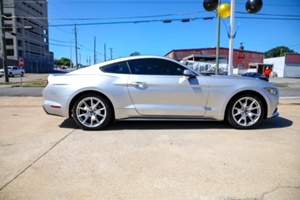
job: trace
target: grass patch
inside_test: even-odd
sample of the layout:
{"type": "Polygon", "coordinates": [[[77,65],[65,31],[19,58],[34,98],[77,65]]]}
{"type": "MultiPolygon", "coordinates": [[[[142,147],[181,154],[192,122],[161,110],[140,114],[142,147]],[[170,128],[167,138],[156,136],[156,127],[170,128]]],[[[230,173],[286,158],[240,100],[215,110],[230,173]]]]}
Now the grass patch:
{"type": "Polygon", "coordinates": [[[24,87],[45,87],[47,82],[46,80],[42,80],[38,81],[26,82],[21,85],[24,87]]]}
{"type": "Polygon", "coordinates": [[[12,82],[7,82],[9,83],[5,82],[4,83],[0,83],[0,85],[10,85],[11,86],[18,85],[20,83],[12,82]]]}
{"type": "Polygon", "coordinates": [[[16,82],[0,83],[0,85],[8,85],[12,87],[45,87],[47,83],[47,80],[46,80],[38,79],[40,80],[35,80],[27,82],[22,82],[22,86],[20,82],[16,82]]]}
{"type": "Polygon", "coordinates": [[[286,83],[276,83],[274,84],[278,87],[287,87],[290,86],[286,83]]]}

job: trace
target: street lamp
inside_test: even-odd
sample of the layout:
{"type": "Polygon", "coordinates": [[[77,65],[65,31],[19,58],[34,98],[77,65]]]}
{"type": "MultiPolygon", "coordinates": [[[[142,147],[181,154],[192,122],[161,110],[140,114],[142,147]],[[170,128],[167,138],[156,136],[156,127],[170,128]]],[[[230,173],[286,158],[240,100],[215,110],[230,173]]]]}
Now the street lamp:
{"type": "MultiPolygon", "coordinates": [[[[235,4],[235,0],[231,0],[231,6],[228,4],[221,4],[220,6],[220,0],[204,0],[203,3],[203,7],[208,11],[212,11],[216,9],[217,9],[217,38],[216,59],[216,74],[218,74],[219,62],[219,53],[220,31],[220,17],[225,18],[226,18],[230,16],[230,29],[229,44],[229,48],[228,69],[228,75],[232,75],[233,69],[233,42],[235,33],[234,32],[234,22],[235,4]]],[[[260,11],[263,5],[263,4],[262,0],[247,0],[245,7],[247,12],[253,14],[254,14],[260,11]]]]}

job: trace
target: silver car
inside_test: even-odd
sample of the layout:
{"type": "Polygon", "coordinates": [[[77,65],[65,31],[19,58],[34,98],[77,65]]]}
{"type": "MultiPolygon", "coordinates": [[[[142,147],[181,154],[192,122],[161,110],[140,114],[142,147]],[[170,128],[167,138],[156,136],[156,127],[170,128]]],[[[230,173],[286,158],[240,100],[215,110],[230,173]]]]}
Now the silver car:
{"type": "Polygon", "coordinates": [[[48,114],[66,117],[72,117],[77,124],[83,129],[95,130],[104,128],[113,122],[119,120],[211,120],[226,121],[233,127],[239,129],[247,129],[256,127],[263,119],[278,116],[277,107],[279,100],[278,90],[273,84],[252,78],[236,76],[205,76],[174,60],[168,58],[155,56],[135,56],[133,57],[123,58],[101,63],[62,75],[49,75],[48,84],[43,91],[43,108],[48,114]]]}

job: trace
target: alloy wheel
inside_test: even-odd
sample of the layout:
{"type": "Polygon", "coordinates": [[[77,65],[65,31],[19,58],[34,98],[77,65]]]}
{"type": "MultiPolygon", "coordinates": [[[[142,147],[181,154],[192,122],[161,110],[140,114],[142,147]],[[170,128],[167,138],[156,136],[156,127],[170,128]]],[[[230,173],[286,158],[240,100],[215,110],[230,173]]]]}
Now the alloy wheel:
{"type": "Polygon", "coordinates": [[[255,98],[249,97],[243,97],[236,101],[232,108],[232,116],[235,122],[240,126],[244,127],[248,127],[253,125],[257,123],[261,117],[262,113],[262,111],[261,104],[255,98]]]}
{"type": "Polygon", "coordinates": [[[83,99],[77,104],[76,111],[76,117],[78,120],[83,126],[91,128],[100,126],[106,119],[107,117],[107,110],[103,102],[99,99],[95,97],[87,97],[83,99]]]}

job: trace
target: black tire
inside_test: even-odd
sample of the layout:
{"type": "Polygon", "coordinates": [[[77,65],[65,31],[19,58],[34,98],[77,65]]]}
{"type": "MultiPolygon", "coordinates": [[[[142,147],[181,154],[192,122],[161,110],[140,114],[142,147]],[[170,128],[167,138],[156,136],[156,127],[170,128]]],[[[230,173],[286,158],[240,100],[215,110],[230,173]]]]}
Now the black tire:
{"type": "Polygon", "coordinates": [[[15,76],[11,73],[9,73],[9,77],[13,77],[15,76]]]}
{"type": "Polygon", "coordinates": [[[255,128],[263,119],[265,113],[265,109],[264,105],[262,101],[258,96],[250,94],[251,95],[244,94],[236,96],[232,99],[228,105],[228,107],[226,115],[226,119],[229,124],[233,127],[237,129],[248,129],[255,128]]]}
{"type": "Polygon", "coordinates": [[[72,109],[72,116],[77,125],[83,129],[88,130],[99,130],[104,128],[113,121],[113,109],[109,102],[103,97],[98,94],[88,93],[81,96],[77,99],[76,100],[72,109]]]}

